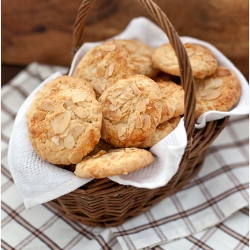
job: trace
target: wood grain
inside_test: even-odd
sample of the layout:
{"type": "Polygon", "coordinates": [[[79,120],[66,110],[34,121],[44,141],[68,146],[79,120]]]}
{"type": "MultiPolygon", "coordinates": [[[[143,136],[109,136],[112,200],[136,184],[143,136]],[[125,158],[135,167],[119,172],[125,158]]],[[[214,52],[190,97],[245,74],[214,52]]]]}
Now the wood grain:
{"type": "MultiPolygon", "coordinates": [[[[71,51],[73,26],[78,8],[82,0],[67,1],[47,0],[42,1],[28,0],[19,1],[15,0],[2,0],[2,63],[7,64],[22,65],[26,65],[33,61],[37,61],[41,63],[69,66],[72,59],[71,51]]],[[[204,40],[214,45],[226,55],[241,71],[248,79],[249,67],[249,39],[248,35],[249,25],[249,8],[247,0],[240,0],[236,1],[232,0],[194,0],[190,1],[178,0],[154,0],[167,15],[179,34],[182,36],[189,36],[204,40]]],[[[133,17],[144,16],[152,20],[150,16],[133,0],[97,0],[87,19],[84,36],[84,41],[96,41],[105,39],[120,33],[126,26],[133,17]]]]}

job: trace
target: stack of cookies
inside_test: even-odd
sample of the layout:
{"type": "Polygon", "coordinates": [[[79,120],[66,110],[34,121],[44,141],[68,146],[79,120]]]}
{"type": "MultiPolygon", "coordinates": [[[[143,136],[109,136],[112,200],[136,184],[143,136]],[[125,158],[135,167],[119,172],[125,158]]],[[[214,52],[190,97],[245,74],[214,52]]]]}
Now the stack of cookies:
{"type": "MultiPolygon", "coordinates": [[[[174,130],[178,124],[184,112],[184,90],[179,84],[179,68],[176,55],[170,44],[165,44],[153,50],[151,47],[134,40],[113,40],[104,42],[86,53],[79,63],[74,72],[73,76],[65,76],[59,77],[46,84],[42,90],[38,92],[27,115],[30,140],[35,151],[42,159],[58,166],[73,170],[76,176],[84,178],[92,177],[99,178],[129,173],[148,165],[154,161],[154,156],[147,150],[174,130]]],[[[237,104],[240,97],[241,89],[238,79],[230,70],[218,65],[217,61],[213,54],[205,47],[193,44],[184,44],[191,63],[195,84],[197,104],[194,115],[196,119],[203,113],[210,110],[227,111],[237,104]]]]}

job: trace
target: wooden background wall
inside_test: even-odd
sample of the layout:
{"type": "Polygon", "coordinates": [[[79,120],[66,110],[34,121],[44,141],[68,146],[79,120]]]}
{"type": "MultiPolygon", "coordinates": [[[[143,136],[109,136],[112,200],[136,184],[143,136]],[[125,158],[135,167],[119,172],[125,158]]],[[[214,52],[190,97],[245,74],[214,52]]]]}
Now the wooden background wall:
{"type": "MultiPolygon", "coordinates": [[[[72,42],[72,30],[77,10],[82,0],[45,0],[41,1],[33,0],[2,0],[2,64],[19,65],[26,65],[34,61],[50,64],[69,66],[72,58],[71,50],[72,42]]],[[[233,61],[247,78],[249,73],[249,37],[248,33],[249,27],[249,11],[248,0],[194,0],[190,1],[182,0],[154,0],[167,15],[179,34],[179,35],[195,37],[206,41],[214,45],[233,61]]],[[[88,17],[85,32],[85,41],[98,41],[115,35],[121,32],[132,18],[140,16],[151,18],[139,4],[132,0],[97,0],[88,17]]]]}

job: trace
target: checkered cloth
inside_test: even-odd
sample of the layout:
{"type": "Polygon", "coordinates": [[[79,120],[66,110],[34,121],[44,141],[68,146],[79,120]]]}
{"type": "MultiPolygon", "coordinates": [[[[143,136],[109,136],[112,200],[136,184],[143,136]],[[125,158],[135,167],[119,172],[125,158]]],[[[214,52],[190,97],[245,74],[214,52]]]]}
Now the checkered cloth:
{"type": "Polygon", "coordinates": [[[69,69],[61,67],[44,65],[32,63],[9,83],[2,88],[2,117],[1,121],[2,129],[1,149],[2,165],[2,243],[2,249],[88,249],[106,249],[119,250],[124,249],[128,250],[139,249],[217,249],[248,249],[248,184],[249,180],[248,169],[249,164],[248,159],[248,130],[249,126],[248,117],[239,117],[232,119],[209,149],[203,168],[198,175],[179,192],[165,199],[146,212],[128,221],[121,226],[107,229],[96,227],[89,227],[60,216],[54,208],[47,204],[39,205],[28,210],[24,208],[23,201],[14,183],[9,171],[7,159],[8,143],[16,114],[21,105],[31,91],[50,75],[56,72],[66,73],[69,69]]]}

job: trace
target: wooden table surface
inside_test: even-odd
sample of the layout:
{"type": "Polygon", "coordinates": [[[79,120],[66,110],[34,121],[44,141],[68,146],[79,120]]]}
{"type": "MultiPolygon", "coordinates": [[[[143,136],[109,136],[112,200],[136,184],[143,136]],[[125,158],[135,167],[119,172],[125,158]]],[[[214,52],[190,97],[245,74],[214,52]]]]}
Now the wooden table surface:
{"type": "MultiPolygon", "coordinates": [[[[12,66],[13,70],[17,70],[19,66],[23,67],[34,61],[41,63],[69,66],[72,59],[72,54],[71,52],[73,27],[78,7],[80,6],[81,0],[68,1],[64,0],[59,1],[53,0],[37,1],[27,0],[23,0],[21,5],[19,0],[2,0],[2,65],[6,66],[2,69],[7,78],[5,70],[8,66],[12,66]]],[[[249,41],[248,37],[249,23],[249,4],[247,0],[223,0],[219,1],[215,0],[193,0],[188,2],[183,0],[154,0],[167,15],[180,36],[189,36],[204,40],[214,45],[226,55],[241,71],[248,79],[249,67],[249,41]]],[[[144,16],[152,20],[148,13],[137,3],[132,0],[123,1],[119,0],[97,0],[88,16],[85,28],[84,41],[96,41],[105,39],[113,36],[121,32],[133,17],[144,16]]]]}

